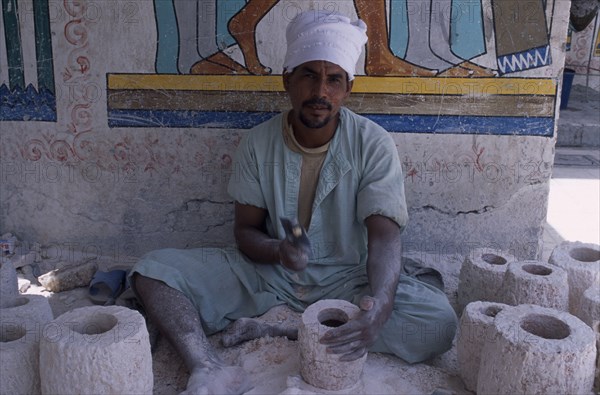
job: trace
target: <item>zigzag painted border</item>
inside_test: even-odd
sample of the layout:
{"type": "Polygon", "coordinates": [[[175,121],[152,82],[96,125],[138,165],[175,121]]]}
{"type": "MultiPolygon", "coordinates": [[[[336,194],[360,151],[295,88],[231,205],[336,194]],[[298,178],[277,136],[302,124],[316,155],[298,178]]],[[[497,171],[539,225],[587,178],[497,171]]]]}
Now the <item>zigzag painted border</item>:
{"type": "Polygon", "coordinates": [[[524,51],[512,54],[501,56],[497,58],[498,67],[501,74],[505,74],[515,72],[531,69],[549,65],[552,62],[550,54],[550,45],[539,47],[524,51]]]}

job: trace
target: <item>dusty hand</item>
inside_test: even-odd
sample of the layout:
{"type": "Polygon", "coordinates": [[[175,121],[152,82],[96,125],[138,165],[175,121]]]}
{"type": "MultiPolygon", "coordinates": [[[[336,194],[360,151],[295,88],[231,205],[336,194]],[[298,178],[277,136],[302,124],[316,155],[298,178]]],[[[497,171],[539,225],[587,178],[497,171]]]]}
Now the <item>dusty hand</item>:
{"type": "Polygon", "coordinates": [[[307,248],[300,246],[295,245],[287,239],[285,239],[280,242],[279,247],[279,251],[280,261],[283,266],[291,270],[298,271],[304,270],[307,266],[310,252],[307,248]]]}
{"type": "Polygon", "coordinates": [[[374,308],[377,302],[372,296],[363,296],[359,303],[361,311],[354,319],[339,327],[330,330],[325,333],[320,340],[320,343],[328,346],[326,351],[336,354],[342,354],[339,361],[353,361],[363,356],[374,343],[377,337],[380,328],[382,324],[378,324],[377,309],[374,308]]]}

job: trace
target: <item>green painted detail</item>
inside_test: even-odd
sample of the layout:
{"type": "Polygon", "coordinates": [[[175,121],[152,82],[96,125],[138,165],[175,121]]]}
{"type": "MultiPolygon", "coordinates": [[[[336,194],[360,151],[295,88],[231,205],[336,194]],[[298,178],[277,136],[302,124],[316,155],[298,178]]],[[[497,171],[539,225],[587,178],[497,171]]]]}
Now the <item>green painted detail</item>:
{"type": "Polygon", "coordinates": [[[12,90],[18,87],[21,89],[25,89],[24,70],[22,48],[22,43],[20,33],[17,0],[2,0],[2,6],[7,54],[10,90],[12,90]]]}
{"type": "Polygon", "coordinates": [[[36,49],[38,84],[38,90],[45,88],[54,94],[55,90],[55,86],[53,64],[53,56],[52,49],[48,0],[37,0],[33,2],[34,10],[34,21],[36,44],[36,49]]]}

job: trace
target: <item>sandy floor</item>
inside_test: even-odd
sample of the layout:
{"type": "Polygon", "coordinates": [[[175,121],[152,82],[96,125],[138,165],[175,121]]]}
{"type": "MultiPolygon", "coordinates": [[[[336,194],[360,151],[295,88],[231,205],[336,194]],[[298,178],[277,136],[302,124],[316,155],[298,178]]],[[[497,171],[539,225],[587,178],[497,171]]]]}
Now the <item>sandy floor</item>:
{"type": "MultiPolygon", "coordinates": [[[[424,363],[410,365],[393,356],[373,353],[369,354],[360,381],[352,388],[339,392],[325,391],[308,385],[300,377],[299,355],[297,341],[291,341],[285,338],[272,338],[268,337],[247,342],[238,346],[226,349],[220,345],[220,333],[211,337],[210,340],[223,359],[233,364],[243,366],[253,379],[254,388],[248,393],[253,394],[301,394],[324,393],[407,394],[469,394],[458,375],[455,347],[445,354],[424,363]]],[[[169,343],[150,326],[150,331],[153,348],[154,393],[164,395],[177,394],[185,389],[188,373],[183,363],[169,343]]],[[[75,308],[93,305],[87,296],[87,288],[79,288],[59,293],[51,293],[39,286],[32,285],[26,292],[48,296],[55,317],[75,308]]],[[[415,257],[421,259],[424,263],[439,270],[443,275],[447,293],[454,306],[462,256],[444,256],[423,254],[415,257]]],[[[298,315],[284,306],[279,306],[266,313],[261,319],[270,322],[281,322],[285,320],[298,319],[298,315]]],[[[107,269],[111,265],[101,263],[100,267],[107,269]]]]}

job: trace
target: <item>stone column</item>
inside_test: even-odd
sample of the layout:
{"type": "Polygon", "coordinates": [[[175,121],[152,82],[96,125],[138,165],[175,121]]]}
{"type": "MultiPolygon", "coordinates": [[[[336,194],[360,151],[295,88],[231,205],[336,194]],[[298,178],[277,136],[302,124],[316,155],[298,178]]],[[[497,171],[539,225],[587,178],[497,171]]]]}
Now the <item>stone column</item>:
{"type": "Polygon", "coordinates": [[[360,310],[357,306],[342,300],[321,300],[308,307],[303,314],[299,330],[299,343],[301,363],[301,373],[304,380],[308,383],[316,387],[328,390],[337,390],[346,389],[355,385],[360,379],[364,363],[367,358],[366,354],[357,360],[348,362],[339,362],[339,355],[327,353],[326,346],[319,343],[319,339],[329,330],[342,325],[353,319],[360,310]]]}

